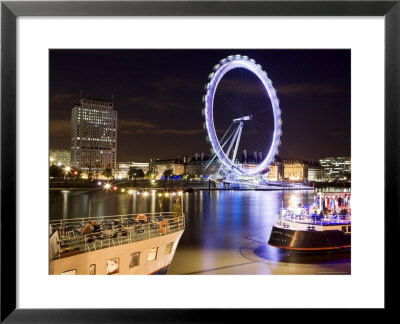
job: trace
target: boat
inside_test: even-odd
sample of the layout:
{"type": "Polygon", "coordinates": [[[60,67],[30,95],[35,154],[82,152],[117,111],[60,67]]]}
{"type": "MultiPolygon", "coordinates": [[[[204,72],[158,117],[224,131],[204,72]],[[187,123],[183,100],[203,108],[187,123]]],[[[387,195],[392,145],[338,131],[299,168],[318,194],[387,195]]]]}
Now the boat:
{"type": "Polygon", "coordinates": [[[314,203],[308,206],[297,205],[285,208],[281,208],[272,228],[268,244],[271,246],[287,250],[304,251],[319,251],[349,249],[351,248],[351,193],[347,192],[334,192],[330,193],[319,193],[315,195],[314,203]]]}
{"type": "Polygon", "coordinates": [[[50,221],[49,232],[49,273],[53,275],[103,275],[166,274],[171,263],[180,239],[185,229],[185,214],[176,212],[160,212],[154,213],[117,215],[71,219],[63,219],[50,221]]]}

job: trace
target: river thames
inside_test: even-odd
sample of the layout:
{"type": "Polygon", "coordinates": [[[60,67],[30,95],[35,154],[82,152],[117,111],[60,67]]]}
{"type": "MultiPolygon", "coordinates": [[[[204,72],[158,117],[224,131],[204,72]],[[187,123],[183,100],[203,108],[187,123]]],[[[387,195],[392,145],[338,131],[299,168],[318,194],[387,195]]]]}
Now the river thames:
{"type": "MultiPolygon", "coordinates": [[[[183,206],[186,217],[186,227],[178,246],[173,260],[168,271],[169,275],[193,274],[197,275],[262,274],[351,274],[351,251],[347,250],[334,252],[312,253],[289,251],[273,247],[267,244],[273,223],[281,207],[293,206],[301,203],[306,205],[312,203],[314,198],[314,190],[296,191],[272,191],[197,190],[183,193],[183,206]]],[[[136,192],[132,195],[98,189],[83,190],[54,189],[50,191],[50,220],[74,218],[166,211],[171,211],[174,197],[159,198],[156,190],[148,197],[144,197],[136,192]]]]}

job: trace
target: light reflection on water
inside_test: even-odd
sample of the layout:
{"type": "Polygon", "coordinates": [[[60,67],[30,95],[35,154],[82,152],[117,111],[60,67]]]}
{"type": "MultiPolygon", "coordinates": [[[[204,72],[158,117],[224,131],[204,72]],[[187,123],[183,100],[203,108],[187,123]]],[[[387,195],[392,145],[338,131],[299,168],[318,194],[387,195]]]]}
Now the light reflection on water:
{"type": "MultiPolygon", "coordinates": [[[[294,206],[300,203],[307,205],[314,201],[314,191],[201,191],[187,192],[183,194],[184,209],[186,216],[186,229],[180,241],[168,274],[252,274],[265,273],[310,274],[327,272],[350,273],[350,252],[315,254],[304,254],[283,250],[269,246],[267,242],[276,215],[281,207],[294,206]]],[[[176,197],[160,198],[157,191],[151,191],[149,197],[144,197],[136,192],[132,195],[100,190],[50,190],[50,219],[77,218],[148,212],[172,211],[172,206],[176,197]]]]}

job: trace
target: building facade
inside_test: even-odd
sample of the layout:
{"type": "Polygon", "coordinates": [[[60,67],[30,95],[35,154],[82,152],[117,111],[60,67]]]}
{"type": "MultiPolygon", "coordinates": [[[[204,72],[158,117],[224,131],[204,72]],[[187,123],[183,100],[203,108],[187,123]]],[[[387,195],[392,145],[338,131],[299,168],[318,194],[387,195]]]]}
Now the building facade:
{"type": "Polygon", "coordinates": [[[214,174],[219,171],[220,165],[220,161],[216,158],[211,161],[212,157],[210,156],[205,156],[203,152],[200,154],[196,153],[193,157],[188,158],[188,161],[185,166],[185,173],[192,177],[199,178],[203,176],[209,176],[214,174]]]}
{"type": "Polygon", "coordinates": [[[269,166],[269,170],[270,170],[266,177],[268,181],[283,181],[284,177],[284,167],[282,162],[274,162],[269,166]]]}
{"type": "Polygon", "coordinates": [[[128,179],[129,177],[128,173],[130,168],[130,167],[142,170],[145,175],[149,170],[149,163],[141,162],[117,162],[117,169],[115,177],[117,179],[128,179]]]}
{"type": "Polygon", "coordinates": [[[327,180],[351,180],[351,157],[328,157],[320,160],[320,164],[324,170],[324,175],[327,180]]]}
{"type": "Polygon", "coordinates": [[[100,173],[109,166],[115,172],[117,168],[116,166],[117,144],[117,111],[113,110],[113,102],[95,99],[82,99],[72,108],[71,125],[71,161],[72,167],[83,171],[95,173],[100,173]]]}
{"type": "Polygon", "coordinates": [[[182,175],[183,175],[185,170],[183,161],[180,157],[175,159],[152,159],[150,163],[150,169],[153,174],[154,174],[156,179],[160,179],[164,176],[163,175],[166,170],[172,170],[173,175],[177,176],[182,175]]]}
{"type": "Polygon", "coordinates": [[[60,166],[70,166],[71,164],[71,151],[69,150],[50,150],[50,165],[54,165],[53,164],[60,166]]]}
{"type": "Polygon", "coordinates": [[[301,159],[287,159],[282,158],[282,161],[284,169],[284,180],[293,181],[302,181],[307,179],[308,175],[308,164],[304,161],[301,159]]]}
{"type": "Polygon", "coordinates": [[[308,165],[308,180],[311,181],[323,181],[324,179],[324,171],[320,164],[317,162],[309,162],[308,165]]]}

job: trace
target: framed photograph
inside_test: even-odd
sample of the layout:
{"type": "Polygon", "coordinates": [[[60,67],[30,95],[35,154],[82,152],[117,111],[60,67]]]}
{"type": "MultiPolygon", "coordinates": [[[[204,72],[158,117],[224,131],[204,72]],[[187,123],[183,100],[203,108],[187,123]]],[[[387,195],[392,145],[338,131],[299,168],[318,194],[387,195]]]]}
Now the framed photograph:
{"type": "Polygon", "coordinates": [[[399,228],[391,225],[398,216],[392,207],[398,198],[399,105],[398,96],[399,75],[400,5],[397,1],[254,1],[127,1],[123,2],[3,1],[1,5],[1,186],[1,322],[80,322],[181,321],[188,322],[209,321],[205,310],[213,309],[213,322],[224,322],[239,310],[264,312],[269,309],[334,308],[358,308],[391,309],[394,302],[389,296],[394,287],[385,284],[394,278],[388,256],[396,255],[394,238],[399,228]]]}

